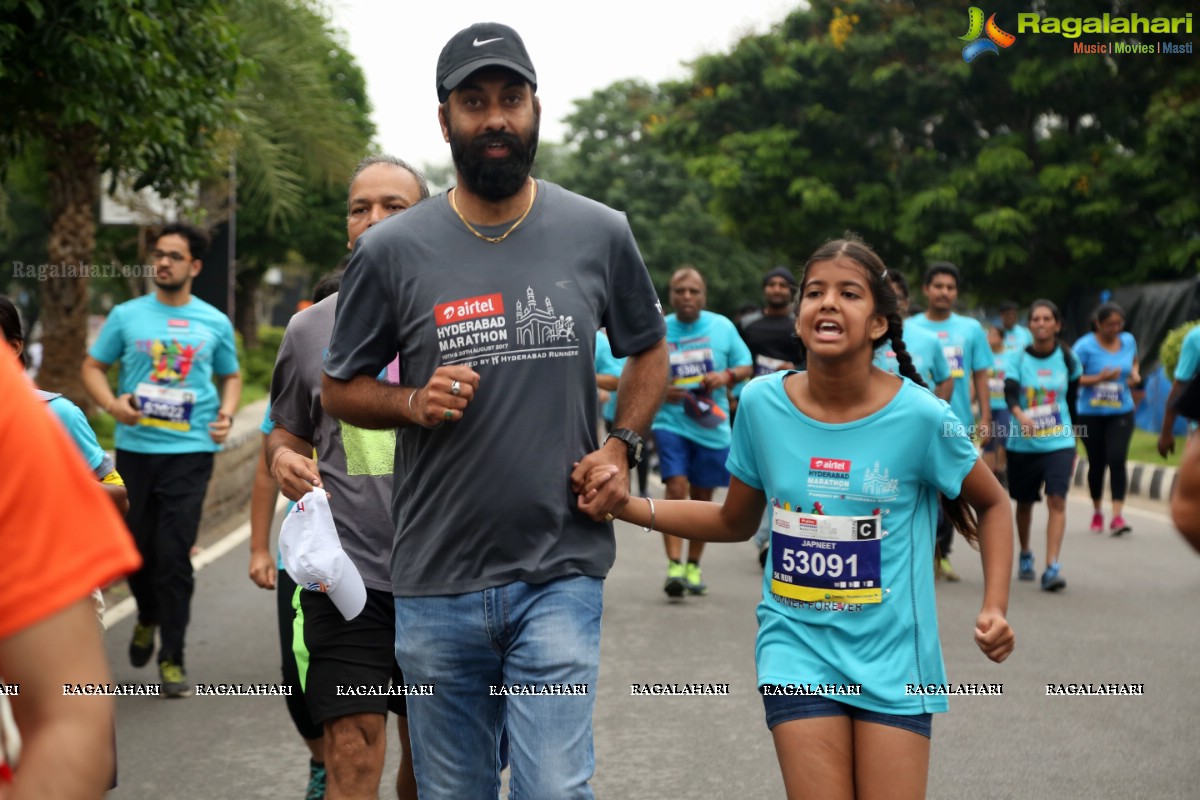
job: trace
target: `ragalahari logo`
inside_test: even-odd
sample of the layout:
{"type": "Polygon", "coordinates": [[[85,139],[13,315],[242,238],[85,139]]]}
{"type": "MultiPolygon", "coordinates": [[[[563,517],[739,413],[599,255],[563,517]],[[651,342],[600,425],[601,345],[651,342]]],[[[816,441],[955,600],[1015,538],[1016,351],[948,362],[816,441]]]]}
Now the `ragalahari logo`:
{"type": "Polygon", "coordinates": [[[979,56],[985,53],[999,54],[999,48],[1009,48],[1015,41],[1015,36],[1000,29],[995,20],[995,14],[991,15],[984,24],[984,12],[979,7],[970,7],[968,11],[969,19],[969,29],[967,34],[958,38],[969,43],[963,48],[962,57],[966,63],[970,63],[979,56]],[[986,34],[986,38],[980,39],[981,34],[986,34]]]}

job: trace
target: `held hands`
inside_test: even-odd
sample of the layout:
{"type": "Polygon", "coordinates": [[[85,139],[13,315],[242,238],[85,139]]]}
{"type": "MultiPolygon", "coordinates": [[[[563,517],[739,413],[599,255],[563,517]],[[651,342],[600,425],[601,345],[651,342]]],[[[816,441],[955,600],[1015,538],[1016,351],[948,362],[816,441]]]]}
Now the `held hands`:
{"type": "Polygon", "coordinates": [[[136,425],[142,415],[136,403],[135,396],[131,393],[118,395],[106,410],[120,423],[127,425],[136,425]]]}
{"type": "Polygon", "coordinates": [[[614,439],[575,464],[571,476],[572,490],[578,495],[577,508],[595,521],[609,520],[623,509],[629,498],[629,477],[627,449],[622,441],[614,439]]]}
{"type": "Polygon", "coordinates": [[[440,366],[424,387],[417,390],[409,397],[408,405],[413,421],[427,428],[437,427],[445,422],[456,422],[461,420],[469,403],[479,388],[480,375],[465,365],[440,366]]]}
{"type": "Polygon", "coordinates": [[[1015,635],[1002,613],[997,610],[985,609],[977,616],[975,634],[975,640],[981,651],[992,661],[998,663],[1003,662],[1012,652],[1015,642],[1015,635]]]}

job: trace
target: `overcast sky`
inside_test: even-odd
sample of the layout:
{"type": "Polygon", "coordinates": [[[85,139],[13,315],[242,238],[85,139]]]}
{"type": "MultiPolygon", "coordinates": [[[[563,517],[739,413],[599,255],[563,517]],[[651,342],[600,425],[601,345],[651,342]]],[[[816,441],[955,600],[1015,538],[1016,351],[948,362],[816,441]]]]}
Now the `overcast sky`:
{"type": "Polygon", "coordinates": [[[686,3],[661,0],[608,0],[600,4],[540,0],[500,3],[475,0],[436,0],[413,3],[390,0],[331,0],[335,25],[345,32],[349,48],[366,76],[379,143],[385,151],[420,165],[449,163],[449,149],[441,137],[436,116],[435,66],[440,49],[453,34],[475,22],[494,21],[513,26],[522,36],[538,74],[539,92],[543,109],[541,139],[547,142],[561,142],[564,130],[560,120],[573,111],[573,100],[587,98],[596,90],[626,78],[640,78],[651,84],[686,75],[683,63],[705,53],[726,52],[741,35],[768,30],[798,4],[795,0],[728,0],[686,3]]]}

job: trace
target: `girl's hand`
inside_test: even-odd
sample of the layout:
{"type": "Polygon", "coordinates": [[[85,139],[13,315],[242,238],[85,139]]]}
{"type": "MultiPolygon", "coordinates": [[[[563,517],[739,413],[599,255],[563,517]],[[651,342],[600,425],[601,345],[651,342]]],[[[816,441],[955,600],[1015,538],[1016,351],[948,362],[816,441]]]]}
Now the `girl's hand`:
{"type": "Polygon", "coordinates": [[[1015,635],[1002,613],[997,610],[983,610],[978,616],[976,622],[975,639],[982,652],[991,660],[997,663],[1003,662],[1012,651],[1015,643],[1015,635]]]}
{"type": "Polygon", "coordinates": [[[582,487],[579,492],[579,497],[585,502],[592,500],[600,488],[619,473],[619,468],[612,465],[600,465],[591,469],[585,474],[582,487]]]}

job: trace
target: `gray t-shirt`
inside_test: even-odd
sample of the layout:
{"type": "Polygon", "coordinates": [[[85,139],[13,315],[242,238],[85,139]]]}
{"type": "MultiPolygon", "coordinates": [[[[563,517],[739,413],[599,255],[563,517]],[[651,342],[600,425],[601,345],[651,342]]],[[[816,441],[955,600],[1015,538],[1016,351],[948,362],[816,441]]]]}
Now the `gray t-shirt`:
{"type": "MultiPolygon", "coordinates": [[[[571,466],[598,446],[596,423],[598,414],[593,357],[597,329],[605,326],[617,357],[641,352],[664,337],[665,328],[656,294],[624,215],[541,180],[535,204],[521,226],[499,244],[479,240],[457,219],[444,193],[380,222],[360,238],[344,279],[326,373],[340,380],[375,374],[399,351],[402,385],[422,387],[439,365],[467,364],[481,375],[478,391],[461,420],[430,430],[413,425],[399,430],[393,511],[397,538],[392,553],[393,592],[400,596],[460,594],[520,581],[540,583],[568,575],[606,576],[616,555],[612,527],[579,513],[570,485],[571,466]]],[[[502,235],[506,225],[481,229],[488,235],[502,235]]]]}
{"type": "Polygon", "coordinates": [[[392,493],[395,446],[395,430],[363,430],[325,414],[320,400],[322,365],[333,331],[338,294],[334,294],[294,316],[289,322],[278,354],[271,386],[271,420],[278,426],[315,444],[318,467],[343,549],[357,567],[367,588],[391,592],[389,560],[393,536],[393,527],[389,505],[392,493]]]}

